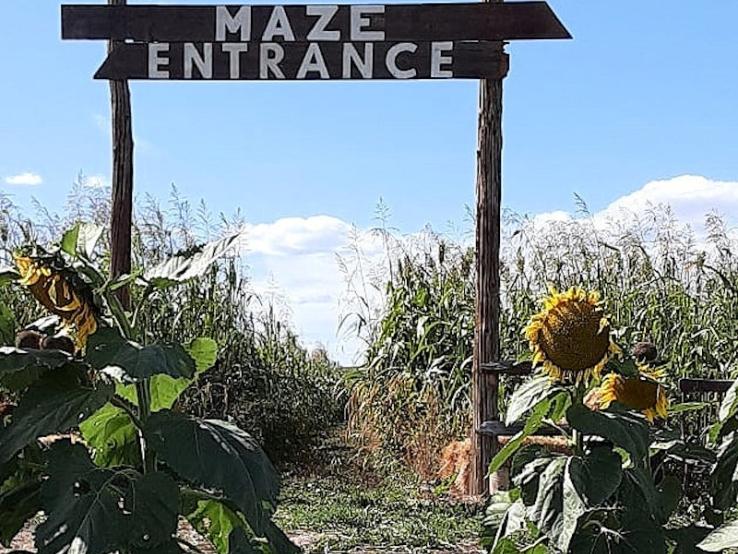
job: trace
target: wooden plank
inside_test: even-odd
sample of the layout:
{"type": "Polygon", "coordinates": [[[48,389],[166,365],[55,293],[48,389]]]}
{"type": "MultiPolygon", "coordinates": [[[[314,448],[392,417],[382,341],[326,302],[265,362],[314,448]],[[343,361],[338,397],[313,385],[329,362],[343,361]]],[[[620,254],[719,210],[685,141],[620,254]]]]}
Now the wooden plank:
{"type": "Polygon", "coordinates": [[[735,382],[731,380],[698,379],[688,378],[683,378],[679,380],[679,388],[682,393],[726,393],[735,382]]]}
{"type": "Polygon", "coordinates": [[[228,80],[424,79],[502,78],[508,71],[508,56],[493,43],[483,42],[396,43],[380,42],[343,44],[339,43],[278,43],[263,44],[217,43],[121,44],[113,51],[95,75],[96,79],[228,80]],[[243,53],[233,48],[248,48],[243,53]]]}
{"type": "MultiPolygon", "coordinates": [[[[473,429],[478,429],[486,421],[499,420],[498,397],[499,376],[482,370],[484,365],[498,361],[500,350],[499,322],[500,318],[500,242],[502,175],[502,137],[503,79],[485,79],[480,81],[479,96],[476,191],[476,269],[475,334],[473,354],[471,395],[473,429]]],[[[470,494],[477,496],[489,494],[488,467],[499,446],[495,438],[473,432],[471,439],[471,465],[470,494]]],[[[492,6],[502,0],[486,0],[492,6]]],[[[502,42],[496,46],[502,51],[502,42]]]]}
{"type": "Polygon", "coordinates": [[[328,40],[345,41],[353,40],[406,41],[468,40],[566,39],[572,37],[545,1],[499,3],[455,3],[372,5],[325,5],[321,7],[300,5],[274,6],[176,6],[144,5],[124,6],[62,5],[62,38],[67,39],[108,39],[150,42],[212,42],[230,40],[245,41],[240,29],[224,38],[218,36],[218,21],[225,21],[223,9],[232,17],[247,13],[238,11],[244,7],[248,12],[248,40],[308,42],[327,39],[317,30],[338,31],[339,36],[328,40]],[[282,9],[292,35],[265,36],[269,21],[281,15],[282,9]],[[383,36],[371,39],[354,36],[358,28],[363,32],[379,32],[383,36]]]}

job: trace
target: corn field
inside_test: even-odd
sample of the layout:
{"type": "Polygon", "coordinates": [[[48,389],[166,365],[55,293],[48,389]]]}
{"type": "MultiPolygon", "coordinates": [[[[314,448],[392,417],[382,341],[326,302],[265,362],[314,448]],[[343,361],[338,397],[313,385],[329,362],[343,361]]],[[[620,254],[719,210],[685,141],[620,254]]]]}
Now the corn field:
{"type": "MultiPolygon", "coordinates": [[[[667,206],[654,207],[640,218],[626,212],[621,219],[604,221],[591,215],[580,200],[578,217],[542,221],[507,213],[504,221],[501,275],[501,351],[504,359],[524,359],[530,354],[522,331],[531,315],[538,311],[540,298],[551,288],[563,290],[575,285],[601,292],[621,345],[627,349],[640,340],[657,344],[661,358],[669,361],[668,372],[673,385],[679,377],[732,378],[738,373],[738,333],[735,326],[738,309],[738,240],[720,217],[709,213],[699,234],[677,220],[667,206]]],[[[468,433],[471,362],[474,331],[474,254],[468,237],[455,241],[428,231],[419,236],[404,237],[388,229],[385,221],[376,231],[386,246],[384,260],[360,260],[362,252],[357,247],[341,262],[344,268],[365,267],[363,275],[346,271],[353,309],[343,320],[367,343],[365,363],[347,375],[349,395],[349,434],[358,445],[372,452],[399,454],[414,468],[430,477],[432,470],[426,460],[437,460],[441,446],[468,433]],[[372,298],[383,297],[385,302],[377,308],[357,284],[358,279],[371,282],[372,298]]],[[[517,381],[511,377],[502,381],[501,404],[517,381]]]]}

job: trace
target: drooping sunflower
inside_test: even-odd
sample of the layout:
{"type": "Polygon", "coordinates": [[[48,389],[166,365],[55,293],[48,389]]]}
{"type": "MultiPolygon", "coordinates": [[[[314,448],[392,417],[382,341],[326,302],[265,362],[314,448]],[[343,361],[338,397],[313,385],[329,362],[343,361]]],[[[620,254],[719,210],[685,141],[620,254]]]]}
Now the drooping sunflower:
{"type": "Polygon", "coordinates": [[[577,384],[589,380],[593,377],[598,378],[611,356],[620,351],[611,338],[611,327],[602,307],[598,292],[589,292],[579,287],[574,287],[561,294],[553,290],[544,301],[544,307],[541,312],[533,316],[525,331],[533,356],[534,366],[541,365],[543,371],[556,381],[573,381],[577,384]]]}
{"type": "Polygon", "coordinates": [[[617,402],[628,408],[642,412],[647,419],[652,423],[656,417],[667,419],[669,403],[665,388],[655,379],[662,376],[662,372],[655,372],[646,367],[642,367],[640,376],[632,377],[626,377],[616,373],[611,373],[606,376],[599,388],[600,392],[600,407],[605,410],[613,402],[617,402]]]}
{"type": "Polygon", "coordinates": [[[55,268],[51,260],[39,257],[17,255],[14,259],[21,276],[20,283],[28,287],[33,296],[48,310],[62,319],[66,326],[73,326],[76,346],[82,349],[86,343],[87,338],[97,330],[97,321],[95,317],[95,311],[91,301],[86,294],[76,290],[71,279],[64,270],[55,268]]]}

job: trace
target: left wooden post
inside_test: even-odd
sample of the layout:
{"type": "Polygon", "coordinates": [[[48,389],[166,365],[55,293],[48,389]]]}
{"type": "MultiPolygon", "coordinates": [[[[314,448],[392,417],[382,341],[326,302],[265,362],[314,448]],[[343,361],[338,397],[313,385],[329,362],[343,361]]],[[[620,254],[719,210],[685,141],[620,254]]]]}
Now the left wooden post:
{"type": "MultiPolygon", "coordinates": [[[[131,272],[131,247],[133,196],[133,155],[134,145],[133,140],[130,90],[127,80],[115,80],[110,82],[111,111],[112,121],[112,192],[110,234],[111,255],[110,270],[111,278],[131,272]]],[[[120,288],[119,297],[125,309],[130,308],[130,296],[127,288],[120,288]]],[[[125,5],[128,0],[108,0],[108,5],[125,5]]],[[[118,41],[110,41],[108,49],[110,53],[122,43],[118,41]]]]}

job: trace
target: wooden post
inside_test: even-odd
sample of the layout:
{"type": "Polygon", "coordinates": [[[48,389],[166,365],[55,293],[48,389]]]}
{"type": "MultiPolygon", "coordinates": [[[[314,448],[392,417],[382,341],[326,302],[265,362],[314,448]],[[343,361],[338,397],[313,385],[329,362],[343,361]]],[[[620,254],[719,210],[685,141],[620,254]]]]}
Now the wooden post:
{"type": "MultiPolygon", "coordinates": [[[[131,272],[131,241],[133,190],[133,142],[130,91],[127,81],[110,81],[113,157],[110,241],[111,252],[110,273],[113,277],[131,272]]],[[[125,309],[129,307],[130,302],[128,288],[120,288],[118,294],[125,309]]],[[[125,5],[127,0],[108,0],[109,5],[125,5]]],[[[109,53],[122,43],[116,41],[109,41],[109,53]]]]}
{"type": "MultiPolygon", "coordinates": [[[[499,270],[501,193],[502,175],[502,101],[503,89],[502,80],[480,80],[476,191],[476,253],[477,257],[476,312],[476,324],[472,378],[472,394],[473,424],[471,440],[472,474],[469,493],[475,496],[486,496],[489,491],[487,476],[488,467],[497,447],[492,438],[476,433],[483,422],[499,418],[497,402],[498,376],[481,371],[481,365],[499,360],[499,303],[500,283],[499,270]]],[[[494,3],[503,0],[486,0],[494,3]]]]}

